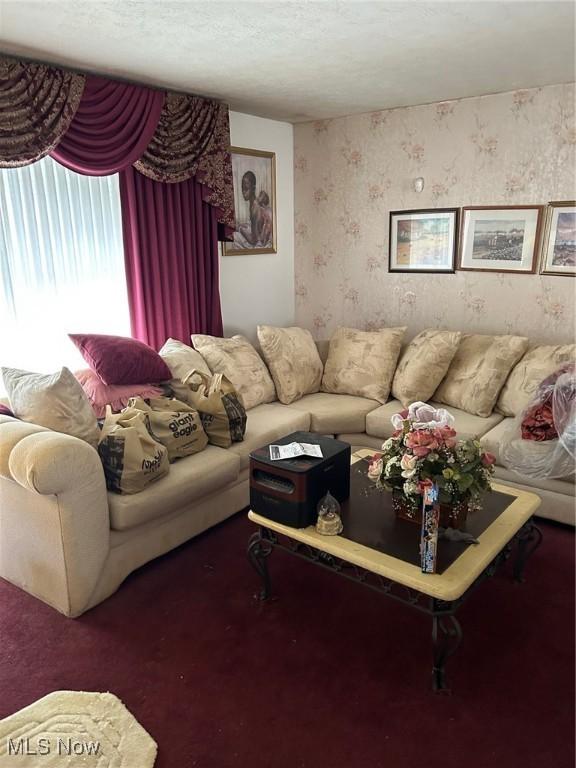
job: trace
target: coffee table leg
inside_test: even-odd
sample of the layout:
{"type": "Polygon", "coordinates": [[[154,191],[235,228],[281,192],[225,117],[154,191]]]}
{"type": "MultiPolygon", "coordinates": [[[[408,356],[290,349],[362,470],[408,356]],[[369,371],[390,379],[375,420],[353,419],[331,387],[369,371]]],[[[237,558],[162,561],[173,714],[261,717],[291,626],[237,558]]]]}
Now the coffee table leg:
{"type": "Polygon", "coordinates": [[[262,588],[258,596],[261,601],[270,598],[271,590],[270,580],[267,563],[267,559],[273,550],[273,544],[267,530],[262,528],[251,536],[249,542],[247,551],[248,559],[262,579],[262,588]]]}
{"type": "Polygon", "coordinates": [[[542,543],[543,535],[539,528],[534,524],[532,520],[529,520],[518,533],[518,549],[513,568],[513,577],[516,582],[524,582],[523,572],[528,558],[538,547],[542,543]]]}
{"type": "Polygon", "coordinates": [[[461,627],[458,621],[454,615],[450,614],[448,615],[433,615],[432,642],[433,640],[433,656],[432,685],[434,692],[439,692],[450,693],[450,690],[446,684],[445,665],[448,658],[454,654],[459,646],[463,635],[461,627]]]}

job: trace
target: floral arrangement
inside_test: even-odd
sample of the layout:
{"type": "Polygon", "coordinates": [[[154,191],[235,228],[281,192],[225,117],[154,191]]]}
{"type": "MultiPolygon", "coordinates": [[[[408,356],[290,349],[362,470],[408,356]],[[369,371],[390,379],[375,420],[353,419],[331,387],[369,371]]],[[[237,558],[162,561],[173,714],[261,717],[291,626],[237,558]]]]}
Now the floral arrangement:
{"type": "Polygon", "coordinates": [[[469,509],[479,508],[482,493],[490,489],[490,479],[494,472],[495,457],[491,453],[482,451],[480,444],[477,440],[458,440],[452,415],[444,409],[436,409],[422,402],[415,402],[407,409],[393,416],[391,420],[395,430],[391,438],[385,441],[382,447],[382,455],[376,454],[371,461],[368,472],[369,478],[385,490],[402,492],[408,505],[414,510],[421,509],[424,488],[432,483],[438,484],[440,504],[467,503],[469,509]]]}

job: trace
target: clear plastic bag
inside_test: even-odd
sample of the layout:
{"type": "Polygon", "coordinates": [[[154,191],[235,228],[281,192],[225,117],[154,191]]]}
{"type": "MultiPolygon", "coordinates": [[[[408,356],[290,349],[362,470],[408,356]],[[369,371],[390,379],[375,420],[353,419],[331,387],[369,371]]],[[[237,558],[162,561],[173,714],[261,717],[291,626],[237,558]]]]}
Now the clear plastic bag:
{"type": "Polygon", "coordinates": [[[576,453],[576,370],[573,362],[565,365],[542,382],[526,409],[514,419],[513,423],[504,435],[500,447],[500,459],[503,466],[521,475],[537,479],[566,477],[574,472],[576,453]]]}

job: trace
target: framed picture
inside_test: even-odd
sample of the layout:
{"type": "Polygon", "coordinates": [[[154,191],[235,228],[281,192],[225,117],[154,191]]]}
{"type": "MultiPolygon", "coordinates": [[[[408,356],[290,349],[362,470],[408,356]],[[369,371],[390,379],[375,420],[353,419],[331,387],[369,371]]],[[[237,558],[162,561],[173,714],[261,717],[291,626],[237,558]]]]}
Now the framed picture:
{"type": "Polygon", "coordinates": [[[466,207],[462,209],[461,236],[458,270],[527,273],[535,273],[537,248],[539,241],[542,216],[542,206],[497,206],[493,207],[466,207]]]}
{"type": "Polygon", "coordinates": [[[458,220],[458,208],[444,209],[398,211],[390,213],[389,258],[389,272],[418,272],[453,273],[457,240],[458,220]]]}
{"type": "Polygon", "coordinates": [[[574,276],[576,272],[576,201],[568,202],[550,202],[547,209],[545,234],[543,239],[542,258],[540,268],[541,274],[558,275],[569,275],[574,276]]]}
{"type": "Polygon", "coordinates": [[[276,205],[275,182],[275,153],[232,147],[231,152],[236,220],[236,229],[233,242],[224,243],[224,255],[276,253],[276,205]]]}

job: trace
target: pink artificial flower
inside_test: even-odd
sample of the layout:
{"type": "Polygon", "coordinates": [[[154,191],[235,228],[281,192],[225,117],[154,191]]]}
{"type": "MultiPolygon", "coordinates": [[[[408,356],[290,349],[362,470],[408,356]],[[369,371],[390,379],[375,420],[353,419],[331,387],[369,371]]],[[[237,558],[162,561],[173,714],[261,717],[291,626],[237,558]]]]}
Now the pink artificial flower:
{"type": "Polygon", "coordinates": [[[383,461],[381,455],[377,454],[373,456],[373,457],[368,469],[368,478],[374,482],[378,481],[381,476],[383,467],[383,461]]]}
{"type": "Polygon", "coordinates": [[[433,433],[439,444],[448,448],[454,448],[457,442],[457,433],[452,427],[446,426],[433,429],[433,433]]]}
{"type": "Polygon", "coordinates": [[[405,438],[405,445],[412,450],[415,456],[421,458],[426,456],[433,451],[439,449],[439,443],[433,432],[426,430],[416,430],[408,433],[405,438]]]}
{"type": "Polygon", "coordinates": [[[496,461],[496,458],[492,453],[488,452],[484,452],[481,456],[481,461],[484,466],[487,467],[494,465],[496,461]]]}

